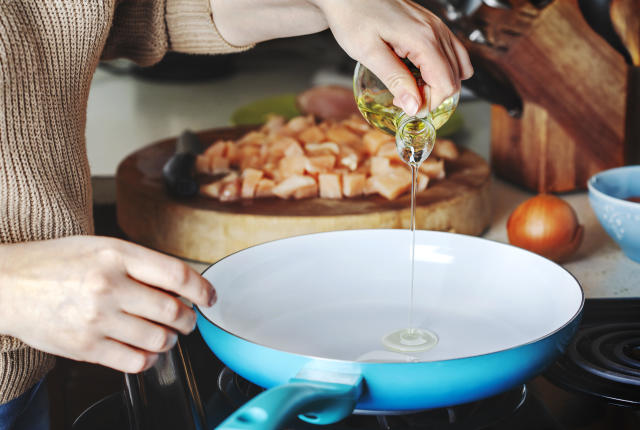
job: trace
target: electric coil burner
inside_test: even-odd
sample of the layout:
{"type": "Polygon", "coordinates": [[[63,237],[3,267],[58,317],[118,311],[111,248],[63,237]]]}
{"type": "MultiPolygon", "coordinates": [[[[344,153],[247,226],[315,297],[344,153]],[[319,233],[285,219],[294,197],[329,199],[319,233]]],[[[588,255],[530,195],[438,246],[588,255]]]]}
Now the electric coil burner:
{"type": "Polygon", "coordinates": [[[611,299],[593,303],[597,311],[598,318],[594,318],[595,311],[585,315],[584,321],[565,355],[558,360],[547,373],[548,378],[562,387],[604,399],[611,403],[623,406],[640,407],[640,301],[631,301],[619,299],[611,299]]]}
{"type": "MultiPolygon", "coordinates": [[[[452,407],[401,415],[385,414],[376,415],[354,414],[333,426],[318,426],[297,420],[291,422],[287,430],[514,430],[640,430],[640,299],[587,299],[583,319],[578,333],[564,355],[553,364],[544,375],[506,392],[476,402],[452,407]]],[[[210,352],[197,332],[181,339],[177,347],[163,357],[154,368],[139,375],[126,375],[124,393],[116,393],[91,407],[76,420],[73,430],[164,430],[211,430],[242,404],[263,391],[227,368],[210,352]]]]}

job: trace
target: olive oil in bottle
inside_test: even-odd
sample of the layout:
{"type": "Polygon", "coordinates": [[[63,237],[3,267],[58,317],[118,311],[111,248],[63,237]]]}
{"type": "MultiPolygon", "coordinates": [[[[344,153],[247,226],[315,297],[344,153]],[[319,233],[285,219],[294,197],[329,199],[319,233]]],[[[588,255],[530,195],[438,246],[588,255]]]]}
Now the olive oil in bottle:
{"type": "MultiPolygon", "coordinates": [[[[354,92],[358,108],[367,121],[376,128],[395,136],[397,150],[400,157],[410,167],[412,180],[411,189],[411,230],[412,242],[410,248],[410,259],[411,263],[410,274],[411,279],[408,320],[408,328],[397,330],[385,336],[382,340],[384,346],[389,350],[405,353],[426,351],[437,344],[438,338],[436,334],[426,329],[415,327],[413,319],[414,297],[415,239],[415,199],[417,175],[420,165],[430,154],[435,144],[436,130],[446,123],[455,111],[459,100],[459,93],[446,99],[442,104],[430,111],[424,107],[414,116],[410,116],[393,104],[393,95],[373,73],[358,63],[354,75],[354,92]]],[[[418,69],[405,62],[425,95],[423,106],[429,106],[429,89],[422,80],[418,69]]]]}

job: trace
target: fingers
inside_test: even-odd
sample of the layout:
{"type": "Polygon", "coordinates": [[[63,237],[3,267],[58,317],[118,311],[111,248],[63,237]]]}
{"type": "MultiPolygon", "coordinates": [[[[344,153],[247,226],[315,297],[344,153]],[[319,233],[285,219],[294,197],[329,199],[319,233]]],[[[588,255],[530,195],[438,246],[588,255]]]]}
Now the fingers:
{"type": "Polygon", "coordinates": [[[158,323],[174,329],[184,334],[188,334],[193,330],[196,320],[195,312],[179,299],[159,290],[153,288],[130,280],[124,280],[130,284],[123,286],[124,288],[119,289],[119,303],[122,310],[128,314],[138,316],[158,323]]]}
{"type": "Polygon", "coordinates": [[[450,39],[458,62],[460,73],[460,78],[463,80],[469,79],[474,73],[473,67],[466,49],[462,43],[454,34],[450,34],[450,39]]]}
{"type": "Polygon", "coordinates": [[[124,251],[126,255],[123,261],[128,274],[136,280],[180,295],[201,306],[209,306],[215,303],[216,297],[215,291],[209,282],[202,277],[185,263],[172,257],[132,244],[126,244],[124,251]]]}
{"type": "Polygon", "coordinates": [[[394,96],[394,104],[402,109],[409,115],[415,115],[419,108],[422,102],[418,88],[414,78],[407,68],[394,53],[390,47],[380,40],[370,51],[362,62],[368,68],[381,80],[394,96]]]}
{"type": "Polygon", "coordinates": [[[95,349],[93,354],[89,361],[99,364],[127,373],[138,373],[147,369],[154,365],[158,358],[158,354],[126,345],[114,340],[108,339],[104,339],[95,349]]]}
{"type": "Polygon", "coordinates": [[[110,319],[103,327],[105,336],[124,344],[135,347],[141,350],[156,353],[167,351],[173,347],[177,341],[178,337],[176,332],[168,328],[137,317],[122,313],[118,316],[110,319]]]}

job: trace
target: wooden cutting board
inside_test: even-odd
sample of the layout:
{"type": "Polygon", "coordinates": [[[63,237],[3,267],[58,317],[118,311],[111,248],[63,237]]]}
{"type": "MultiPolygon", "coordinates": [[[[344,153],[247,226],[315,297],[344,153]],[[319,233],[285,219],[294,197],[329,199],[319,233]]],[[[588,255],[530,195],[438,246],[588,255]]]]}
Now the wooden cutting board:
{"type": "MultiPolygon", "coordinates": [[[[404,195],[392,201],[376,196],[338,200],[321,199],[285,200],[274,198],[232,202],[223,202],[198,196],[182,200],[174,198],[167,193],[162,178],[162,167],[174,151],[175,137],[152,144],[133,153],[121,162],[116,173],[117,193],[117,217],[119,226],[132,241],[180,257],[203,262],[214,262],[229,254],[253,245],[280,238],[316,232],[353,229],[380,228],[408,228],[410,223],[410,195],[404,195]]],[[[464,149],[459,158],[446,164],[447,178],[433,183],[417,196],[416,228],[480,235],[490,224],[491,218],[489,186],[490,182],[490,170],[488,165],[479,155],[464,149]]],[[[209,144],[218,139],[236,139],[246,132],[247,128],[224,128],[197,133],[203,143],[209,144]]]]}

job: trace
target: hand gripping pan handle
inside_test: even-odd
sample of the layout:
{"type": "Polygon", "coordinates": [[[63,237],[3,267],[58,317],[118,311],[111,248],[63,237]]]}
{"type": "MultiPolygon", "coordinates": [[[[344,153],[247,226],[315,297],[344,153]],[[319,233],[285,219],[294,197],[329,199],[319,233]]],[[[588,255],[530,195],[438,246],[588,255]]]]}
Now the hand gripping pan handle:
{"type": "Polygon", "coordinates": [[[362,392],[362,377],[358,375],[325,375],[327,380],[339,380],[339,382],[328,382],[302,378],[300,374],[295,378],[291,379],[288,384],[272,388],[260,394],[242,406],[217,427],[218,430],[278,430],[292,418],[296,416],[305,421],[315,424],[323,425],[338,422],[352,413],[362,392]]]}

